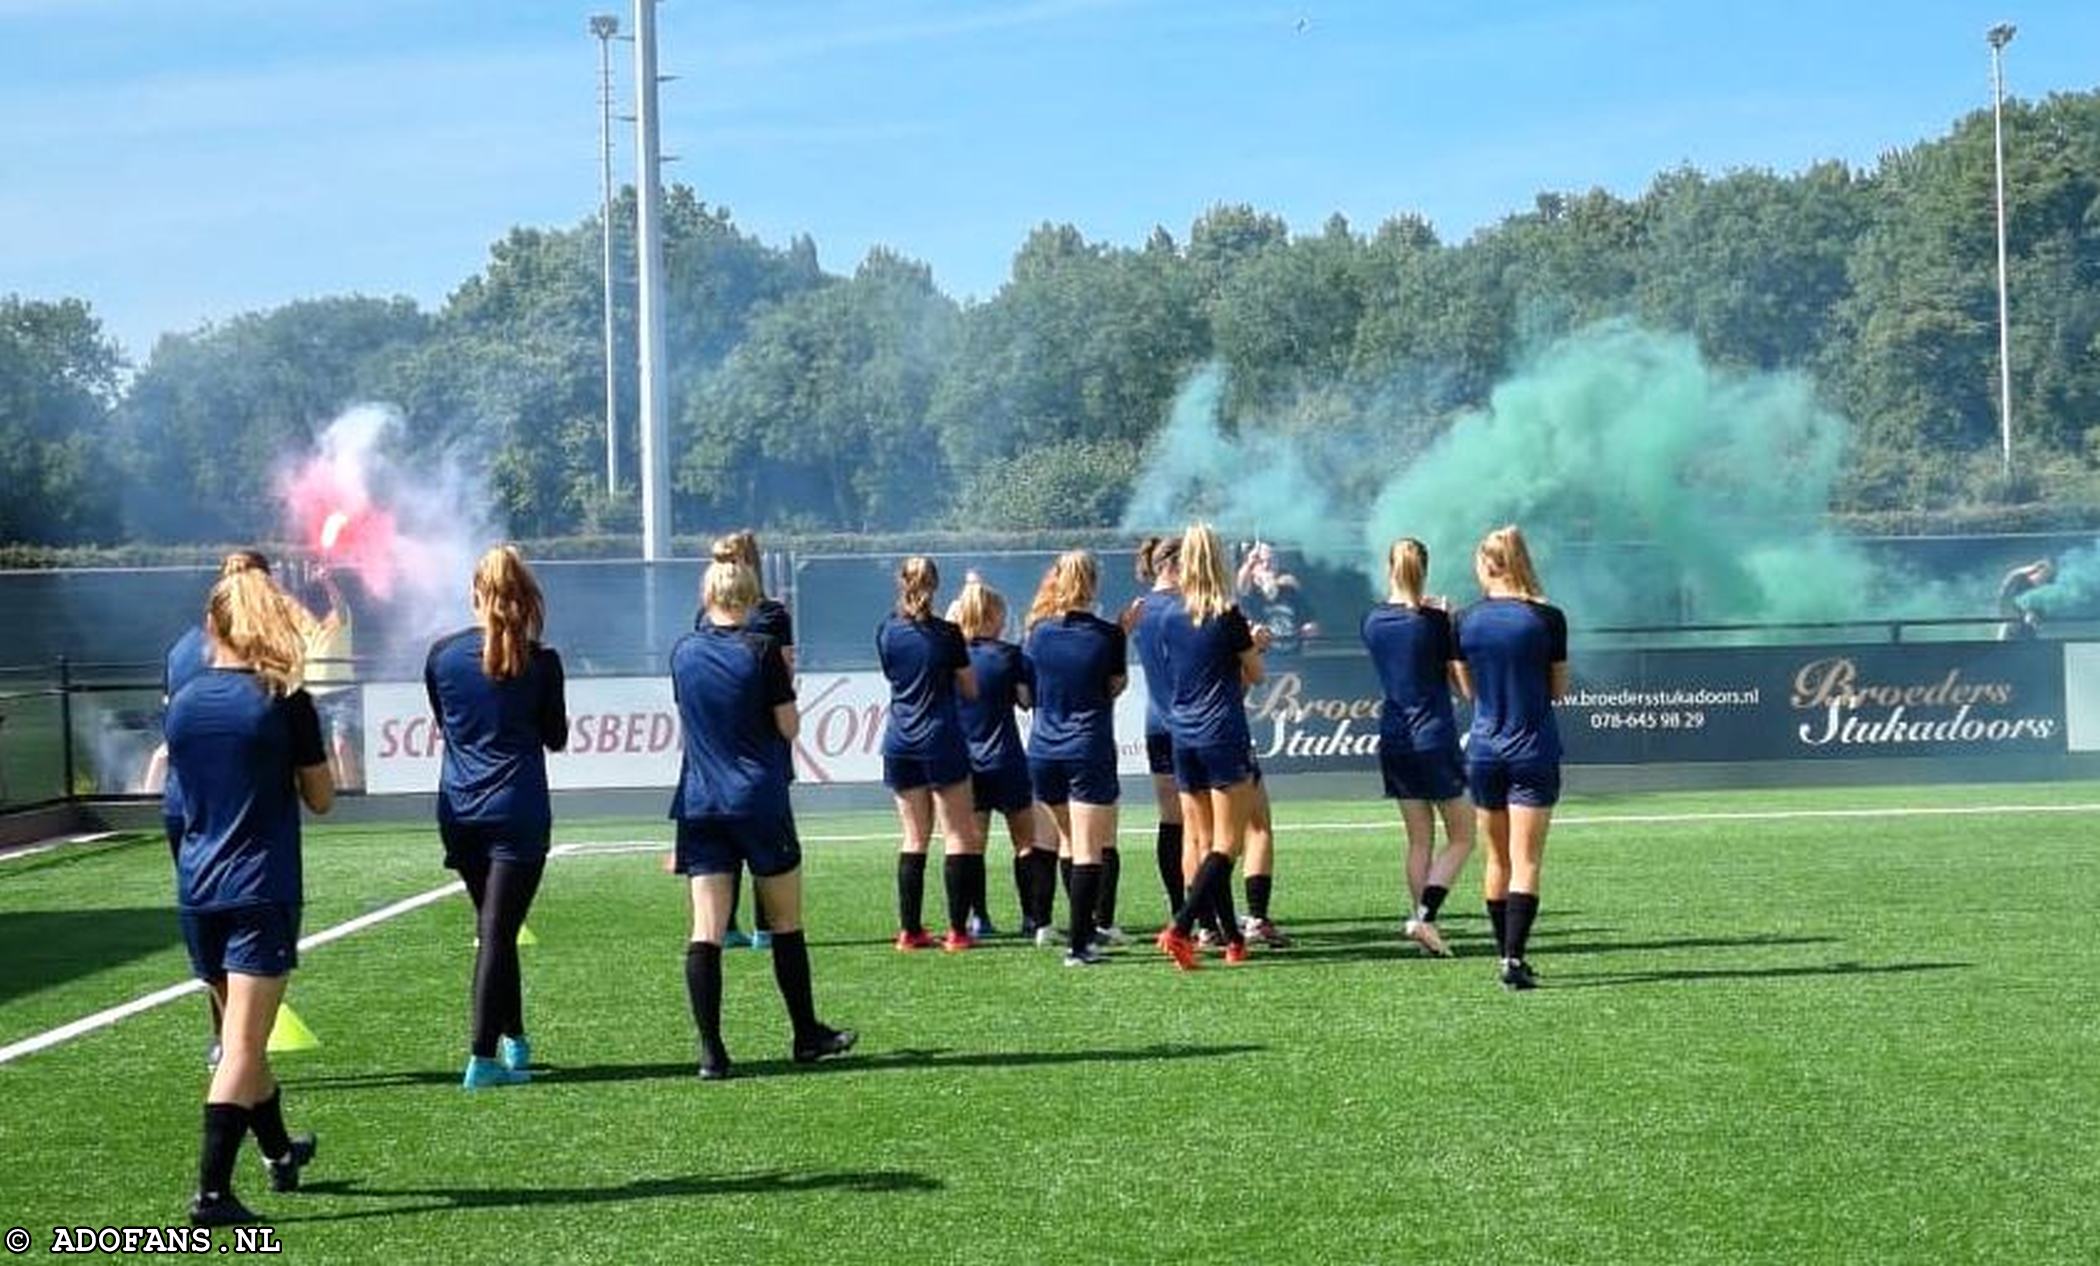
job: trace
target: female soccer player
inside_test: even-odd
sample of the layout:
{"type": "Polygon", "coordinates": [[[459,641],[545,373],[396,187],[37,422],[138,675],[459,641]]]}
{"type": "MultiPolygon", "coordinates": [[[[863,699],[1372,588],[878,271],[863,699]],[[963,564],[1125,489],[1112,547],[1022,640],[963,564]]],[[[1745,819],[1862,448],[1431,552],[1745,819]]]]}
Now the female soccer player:
{"type": "Polygon", "coordinates": [[[176,692],[165,723],[172,767],[183,783],[184,829],[177,865],[178,906],[193,971],[209,985],[221,1008],[223,1053],[206,1093],[197,1194],[188,1215],[194,1225],[215,1226],[255,1220],[233,1191],[232,1172],[242,1140],[252,1130],[263,1153],[272,1190],[293,1191],[316,1148],[313,1135],[290,1136],[285,1127],[280,1090],[268,1063],[266,1044],[290,971],[295,967],[302,890],[300,804],[324,814],[333,803],[333,786],[313,701],[298,684],[303,667],[302,640],[287,599],[260,571],[244,570],[219,580],[208,599],[205,621],[212,641],[212,666],[176,692]]]}
{"type": "Polygon", "coordinates": [[[950,953],[965,951],[976,944],[966,927],[970,910],[983,908],[986,888],[982,835],[978,833],[970,786],[971,764],[958,709],[958,698],[974,698],[977,690],[964,638],[956,626],[933,613],[939,571],[931,559],[915,555],[904,560],[897,574],[898,602],[893,612],[877,627],[877,656],[890,686],[891,699],[883,742],[884,781],[895,797],[903,832],[898,865],[899,932],[895,944],[899,951],[914,951],[934,944],[923,924],[924,875],[935,807],[939,805],[944,835],[944,871],[949,927],[941,947],[950,953]]]}
{"type": "Polygon", "coordinates": [[[1467,780],[1489,850],[1483,879],[1486,903],[1502,962],[1501,983],[1511,990],[1531,990],[1536,984],[1525,953],[1537,910],[1542,857],[1553,807],[1559,798],[1561,747],[1552,706],[1566,691],[1569,678],[1566,622],[1562,611],[1544,601],[1524,537],[1516,526],[1505,526],[1486,535],[1475,552],[1476,573],[1485,597],[1461,613],[1456,623],[1459,685],[1475,704],[1467,752],[1467,780]]]}
{"type": "Polygon", "coordinates": [[[1003,815],[1014,850],[1013,875],[1022,916],[1021,935],[1044,948],[1056,943],[1051,924],[1059,858],[1054,844],[1041,838],[1027,758],[1015,719],[1015,708],[1034,708],[1033,666],[1018,646],[1002,639],[1008,612],[1002,595],[974,575],[966,581],[948,616],[968,638],[968,654],[977,689],[975,698],[961,701],[960,714],[970,750],[972,794],[979,836],[988,840],[992,813],[1003,815]]]}
{"type": "Polygon", "coordinates": [[[1467,859],[1473,843],[1473,822],[1464,798],[1465,782],[1452,699],[1456,650],[1449,613],[1424,596],[1428,564],[1427,547],[1410,537],[1393,541],[1387,559],[1389,598],[1365,614],[1360,632],[1382,686],[1379,755],[1386,796],[1397,801],[1407,841],[1405,871],[1411,910],[1404,922],[1404,934],[1434,956],[1450,955],[1436,924],[1439,908],[1467,859]],[[1448,843],[1443,853],[1432,858],[1437,816],[1442,817],[1448,843]]]}
{"type": "MultiPolygon", "coordinates": [[[[775,638],[792,675],[796,665],[795,647],[792,617],[786,606],[766,595],[763,590],[762,559],[755,533],[749,529],[742,529],[714,540],[711,551],[711,561],[736,561],[748,566],[761,581],[760,597],[747,615],[747,628],[775,638]]],[[[728,928],[724,938],[725,946],[747,945],[756,949],[766,949],[770,942],[764,910],[753,904],[753,930],[748,936],[739,929],[737,919],[743,886],[740,874],[732,886],[728,928]]],[[[695,618],[695,630],[703,626],[707,618],[704,607],[695,618]]]]}
{"type": "Polygon", "coordinates": [[[1200,859],[1185,859],[1180,797],[1173,779],[1173,742],[1167,719],[1171,708],[1172,686],[1160,622],[1179,609],[1180,538],[1151,536],[1139,544],[1135,568],[1139,582],[1151,587],[1128,606],[1121,621],[1143,667],[1147,699],[1145,727],[1146,754],[1159,817],[1156,833],[1156,864],[1171,916],[1184,902],[1187,874],[1200,859]]]}
{"type": "Polygon", "coordinates": [[[1127,683],[1127,640],[1121,628],[1095,615],[1099,569],[1091,552],[1076,550],[1061,555],[1046,572],[1030,607],[1025,653],[1035,672],[1036,707],[1028,745],[1029,770],[1036,797],[1050,810],[1063,848],[1072,857],[1066,966],[1091,966],[1103,960],[1095,945],[1097,926],[1105,943],[1120,943],[1123,934],[1113,926],[1111,872],[1114,867],[1119,782],[1113,723],[1114,701],[1127,683]]]}
{"type": "Polygon", "coordinates": [[[562,659],[540,643],[546,613],[540,587],[516,548],[504,546],[489,550],[477,564],[471,585],[475,626],[437,641],[428,653],[423,680],[444,742],[437,812],[445,866],[459,873],[476,910],[478,945],[473,972],[469,1054],[462,1085],[468,1090],[528,1082],[530,1051],[523,1022],[521,971],[516,942],[542,879],[551,834],[551,811],[544,752],[564,749],[568,732],[562,659]]]}
{"type": "MultiPolygon", "coordinates": [[[[1255,805],[1255,771],[1243,692],[1263,677],[1262,651],[1268,639],[1250,628],[1235,602],[1221,544],[1211,526],[1196,522],[1184,534],[1181,552],[1181,610],[1161,622],[1173,691],[1168,719],[1173,733],[1175,773],[1186,831],[1204,857],[1171,924],[1159,934],[1158,945],[1184,971],[1196,969],[1196,945],[1189,935],[1199,916],[1229,900],[1231,869],[1255,805]]],[[[1238,925],[1226,923],[1228,964],[1244,963],[1248,950],[1238,925]]]]}
{"type": "Polygon", "coordinates": [[[682,730],[682,763],[670,814],[677,822],[678,871],[689,877],[693,921],[685,967],[689,998],[700,1040],[699,1076],[705,1081],[727,1078],[732,1066],[721,1034],[722,947],[736,875],[747,866],[772,925],[771,947],[776,983],[792,1022],[792,1059],[802,1064],[848,1052],[858,1035],[826,1026],[815,1015],[806,937],[801,928],[800,850],[789,797],[791,742],[800,727],[792,678],[783,649],[775,639],[748,626],[759,595],[757,572],[742,561],[717,558],[703,579],[704,620],[672,649],[671,677],[682,730]]]}

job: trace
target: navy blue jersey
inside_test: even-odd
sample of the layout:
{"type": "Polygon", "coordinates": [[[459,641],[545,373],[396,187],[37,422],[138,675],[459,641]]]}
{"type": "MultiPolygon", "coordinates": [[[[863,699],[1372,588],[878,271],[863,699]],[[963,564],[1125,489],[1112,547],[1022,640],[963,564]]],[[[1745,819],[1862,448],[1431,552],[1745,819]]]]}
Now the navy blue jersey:
{"type": "Polygon", "coordinates": [[[1165,657],[1165,646],[1159,622],[1182,610],[1179,595],[1175,591],[1154,589],[1136,600],[1136,616],[1132,624],[1131,635],[1144,674],[1147,697],[1145,731],[1148,736],[1165,735],[1169,732],[1167,719],[1172,703],[1172,681],[1165,657]]]}
{"type": "Polygon", "coordinates": [[[300,805],[294,771],[326,764],[325,750],[312,698],[302,689],[283,697],[273,696],[254,672],[212,667],[182,686],[170,706],[165,727],[172,767],[181,775],[185,805],[184,829],[177,857],[178,905],[187,910],[220,910],[267,904],[299,904],[302,898],[300,805]]]}
{"type": "Polygon", "coordinates": [[[1015,717],[1021,691],[1025,688],[1033,699],[1034,675],[1031,663],[1016,645],[996,639],[972,639],[966,648],[977,686],[977,698],[959,701],[959,713],[968,743],[973,771],[981,773],[1024,767],[1026,758],[1015,717]]]}
{"type": "Polygon", "coordinates": [[[682,730],[682,761],[669,816],[682,821],[717,817],[778,817],[789,812],[790,745],[778,728],[773,708],[796,699],[793,682],[778,641],[744,627],[708,625],[681,638],[670,654],[670,673],[682,730]]]}
{"type": "Polygon", "coordinates": [[[1438,751],[1456,743],[1457,737],[1448,666],[1457,656],[1451,619],[1444,610],[1387,603],[1373,607],[1362,620],[1361,635],[1382,685],[1381,740],[1387,747],[1407,751],[1438,751]]]}
{"type": "MultiPolygon", "coordinates": [[[[171,701],[182,686],[209,669],[212,655],[208,638],[200,625],[188,630],[170,646],[164,658],[163,697],[164,704],[171,701]]],[[[163,818],[172,821],[180,821],[184,812],[179,778],[171,763],[165,775],[163,801],[163,818]]]]}
{"type": "Polygon", "coordinates": [[[1550,691],[1550,666],[1567,660],[1567,633],[1564,613],[1551,605],[1512,598],[1490,598],[1464,609],[1455,621],[1458,658],[1466,664],[1472,680],[1475,705],[1468,751],[1469,760],[1494,759],[1510,762],[1558,761],[1562,754],[1550,691]]]}
{"type": "Polygon", "coordinates": [[[430,705],[444,739],[438,806],[439,821],[541,827],[552,823],[544,751],[565,748],[568,730],[563,665],[554,650],[534,644],[523,673],[512,679],[491,678],[483,668],[484,632],[477,626],[436,641],[427,657],[424,678],[430,705]]]}
{"type": "Polygon", "coordinates": [[[970,666],[965,640],[957,626],[936,616],[913,622],[893,613],[878,627],[876,640],[879,661],[891,688],[891,701],[881,754],[890,757],[928,759],[962,750],[963,743],[957,704],[956,673],[970,666]]]}
{"type": "MultiPolygon", "coordinates": [[[[748,611],[743,628],[770,636],[785,650],[795,646],[792,616],[785,605],[771,598],[762,598],[748,611]]],[[[703,631],[710,625],[704,606],[695,616],[694,631],[703,631]]]]}
{"type": "Polygon", "coordinates": [[[1237,606],[1228,607],[1222,614],[1196,625],[1183,605],[1178,604],[1159,621],[1172,688],[1168,716],[1169,728],[1176,745],[1197,748],[1251,745],[1240,656],[1254,645],[1250,626],[1237,606]]]}
{"type": "Polygon", "coordinates": [[[1127,640],[1121,628],[1089,612],[1073,611],[1037,622],[1029,630],[1024,649],[1036,675],[1036,704],[1028,747],[1031,758],[1049,760],[1114,761],[1115,751],[1113,716],[1115,695],[1111,684],[1128,674],[1127,640]]]}

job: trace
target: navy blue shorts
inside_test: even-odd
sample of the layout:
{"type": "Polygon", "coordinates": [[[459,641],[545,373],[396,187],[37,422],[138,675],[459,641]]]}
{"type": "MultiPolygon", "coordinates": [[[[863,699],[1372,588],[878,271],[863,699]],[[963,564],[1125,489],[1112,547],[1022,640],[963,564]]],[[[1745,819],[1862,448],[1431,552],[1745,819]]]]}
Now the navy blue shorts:
{"type": "Polygon", "coordinates": [[[787,874],[801,865],[799,840],[791,812],[777,816],[724,816],[678,820],[675,849],[677,872],[686,876],[736,874],[746,865],[755,877],[768,878],[787,874]]]}
{"type": "Polygon", "coordinates": [[[1171,735],[1166,733],[1147,733],[1145,737],[1146,753],[1149,771],[1154,775],[1172,775],[1174,771],[1173,755],[1174,747],[1171,735]]]}
{"type": "Polygon", "coordinates": [[[1030,758],[1029,772],[1036,799],[1045,805],[1058,806],[1074,801],[1090,805],[1115,805],[1120,797],[1120,785],[1114,755],[1105,758],[1081,760],[1030,758]]]}
{"type": "Polygon", "coordinates": [[[891,791],[900,793],[926,788],[943,788],[970,781],[972,773],[967,754],[960,751],[929,758],[883,756],[883,782],[891,791]]]}
{"type": "Polygon", "coordinates": [[[1386,798],[1440,802],[1462,797],[1467,791],[1466,771],[1462,756],[1455,745],[1427,751],[1396,749],[1381,743],[1379,757],[1386,798]]]}
{"type": "Polygon", "coordinates": [[[971,779],[974,806],[977,813],[1015,813],[1027,811],[1035,803],[1029,768],[1024,764],[1017,763],[993,770],[974,772],[971,779]]]}
{"type": "Polygon", "coordinates": [[[186,823],[182,818],[164,817],[163,821],[164,829],[172,858],[179,862],[179,855],[182,839],[186,829],[186,823]]]}
{"type": "Polygon", "coordinates": [[[469,863],[490,863],[543,864],[548,854],[551,827],[534,825],[520,826],[508,824],[453,822],[440,821],[439,828],[445,853],[444,866],[456,870],[469,863]]]}
{"type": "Polygon", "coordinates": [[[1206,747],[1192,747],[1176,743],[1173,750],[1174,777],[1179,790],[1188,793],[1225,789],[1246,781],[1259,779],[1259,771],[1251,748],[1244,744],[1228,744],[1206,747]]]}
{"type": "Polygon", "coordinates": [[[1557,761],[1469,761],[1466,767],[1467,781],[1473,802],[1480,810],[1501,811],[1512,805],[1530,808],[1550,808],[1558,802],[1561,790],[1561,769],[1557,761]]]}
{"type": "Polygon", "coordinates": [[[225,910],[180,911],[180,921],[194,976],[209,983],[221,980],[230,972],[261,977],[275,977],[287,974],[297,967],[300,906],[273,903],[225,910]]]}

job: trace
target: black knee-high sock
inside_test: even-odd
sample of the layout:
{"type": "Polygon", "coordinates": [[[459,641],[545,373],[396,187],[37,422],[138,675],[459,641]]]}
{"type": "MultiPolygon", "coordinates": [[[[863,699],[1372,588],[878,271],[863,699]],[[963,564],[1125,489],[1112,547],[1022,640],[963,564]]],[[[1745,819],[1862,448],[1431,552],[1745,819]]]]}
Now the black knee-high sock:
{"type": "Polygon", "coordinates": [[[809,1038],[820,1027],[815,1012],[809,959],[805,934],[799,930],[773,933],[772,946],[773,968],[777,987],[790,1017],[797,1044],[809,1038]]]}
{"type": "Polygon", "coordinates": [[[1448,891],[1444,886],[1428,885],[1423,889],[1422,896],[1417,908],[1415,917],[1422,922],[1435,922],[1442,903],[1448,895],[1448,891]]]}
{"type": "Polygon", "coordinates": [[[1504,899],[1488,899],[1485,903],[1493,934],[1498,957],[1507,957],[1507,934],[1506,930],[1508,901],[1504,899]]]}
{"type": "Polygon", "coordinates": [[[1038,924],[1034,894],[1034,870],[1031,860],[1033,849],[1015,853],[1012,865],[1015,892],[1023,923],[1031,930],[1038,924]]]}
{"type": "Polygon", "coordinates": [[[966,855],[962,859],[965,864],[966,898],[968,909],[980,916],[989,924],[990,919],[988,907],[988,870],[985,856],[981,853],[966,855]]]}
{"type": "Polygon", "coordinates": [[[722,946],[714,943],[694,941],[688,943],[685,968],[689,1002],[699,1036],[704,1058],[711,1063],[719,1063],[727,1058],[721,1034],[722,970],[722,946]]]}
{"type": "Polygon", "coordinates": [[[1034,903],[1034,918],[1039,927],[1053,925],[1056,894],[1058,886],[1058,857],[1053,849],[1032,848],[1027,855],[1031,876],[1031,887],[1034,903]]]}
{"type": "Polygon", "coordinates": [[[923,918],[924,891],[927,856],[923,853],[899,853],[897,867],[897,882],[899,925],[901,930],[915,934],[924,933],[923,918]]]}
{"type": "Polygon", "coordinates": [[[282,1118],[281,1087],[273,1090],[269,1098],[254,1105],[250,1110],[249,1126],[264,1156],[269,1159],[278,1160],[288,1155],[291,1149],[289,1134],[282,1118]]]}
{"type": "Polygon", "coordinates": [[[1188,888],[1187,897],[1174,919],[1174,930],[1185,936],[1192,931],[1197,920],[1204,917],[1215,918],[1218,904],[1218,891],[1229,886],[1232,863],[1230,857],[1214,852],[1205,856],[1188,888]]]}
{"type": "Polygon", "coordinates": [[[1158,872],[1168,901],[1170,915],[1179,910],[1186,897],[1186,888],[1182,867],[1183,828],[1181,823],[1160,822],[1156,829],[1156,848],[1158,872]]]}
{"type": "Polygon", "coordinates": [[[1506,957],[1520,960],[1525,957],[1529,936],[1539,908],[1538,895],[1512,890],[1508,896],[1506,918],[1506,957]]]}
{"type": "Polygon", "coordinates": [[[1245,877],[1246,899],[1249,913],[1254,919],[1267,921],[1269,915],[1270,901],[1273,888],[1273,877],[1269,875],[1256,875],[1250,874],[1245,877]]]}
{"type": "Polygon", "coordinates": [[[1068,902],[1071,900],[1072,894],[1073,863],[1069,857],[1059,857],[1058,868],[1062,887],[1068,902]]]}
{"type": "Polygon", "coordinates": [[[1072,865],[1068,918],[1071,951],[1078,952],[1091,944],[1096,926],[1104,868],[1100,863],[1072,865]]]}
{"type": "Polygon", "coordinates": [[[1243,943],[1245,939],[1235,909],[1230,873],[1231,862],[1228,857],[1226,877],[1217,887],[1214,894],[1214,907],[1219,934],[1226,943],[1243,943]]]}
{"type": "Polygon", "coordinates": [[[966,930],[969,909],[967,860],[963,855],[950,853],[944,856],[943,876],[947,910],[947,919],[950,930],[958,933],[966,930]]]}
{"type": "Polygon", "coordinates": [[[248,1131],[251,1110],[236,1103],[207,1103],[203,1111],[198,1190],[201,1195],[230,1195],[232,1174],[242,1142],[248,1131]]]}
{"type": "Polygon", "coordinates": [[[1121,866],[1119,849],[1113,845],[1104,848],[1101,865],[1102,871],[1100,888],[1096,906],[1096,922],[1099,927],[1116,927],[1116,910],[1121,866]]]}

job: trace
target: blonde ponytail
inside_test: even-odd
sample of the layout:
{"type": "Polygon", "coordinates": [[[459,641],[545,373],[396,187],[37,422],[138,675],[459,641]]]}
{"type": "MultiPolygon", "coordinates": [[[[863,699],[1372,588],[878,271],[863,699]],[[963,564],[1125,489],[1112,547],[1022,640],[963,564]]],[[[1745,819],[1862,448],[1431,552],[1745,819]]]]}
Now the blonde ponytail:
{"type": "Polygon", "coordinates": [[[1523,534],[1513,523],[1492,531],[1481,541],[1476,551],[1476,564],[1487,577],[1500,581],[1518,596],[1531,601],[1543,601],[1543,592],[1523,534]]]}
{"type": "Polygon", "coordinates": [[[274,695],[284,696],[299,686],[304,671],[305,647],[291,601],[261,570],[243,569],[222,577],[210,591],[204,621],[215,643],[257,673],[274,695]]]}
{"type": "Polygon", "coordinates": [[[1413,538],[1401,538],[1394,541],[1389,548],[1387,563],[1390,600],[1410,606],[1419,606],[1422,602],[1428,567],[1428,554],[1425,544],[1413,538]]]}
{"type": "Polygon", "coordinates": [[[910,621],[922,621],[931,617],[933,600],[939,585],[938,568],[932,559],[922,556],[912,556],[903,560],[897,572],[897,614],[910,621]]]}
{"type": "Polygon", "coordinates": [[[505,545],[490,549],[478,562],[472,583],[485,635],[482,662],[485,675],[498,680],[516,678],[527,670],[533,645],[540,639],[544,626],[544,599],[536,580],[515,546],[505,545]]]}
{"type": "Polygon", "coordinates": [[[1046,571],[1032,602],[1026,623],[1030,628],[1044,620],[1056,618],[1069,611],[1089,610],[1094,606],[1098,588],[1098,566],[1092,554],[1084,550],[1073,550],[1060,555],[1046,571]]]}
{"type": "Polygon", "coordinates": [[[1222,543],[1214,529],[1208,523],[1199,522],[1189,525],[1180,543],[1180,587],[1184,605],[1193,623],[1200,625],[1223,614],[1234,605],[1233,587],[1225,563],[1222,543]]]}

